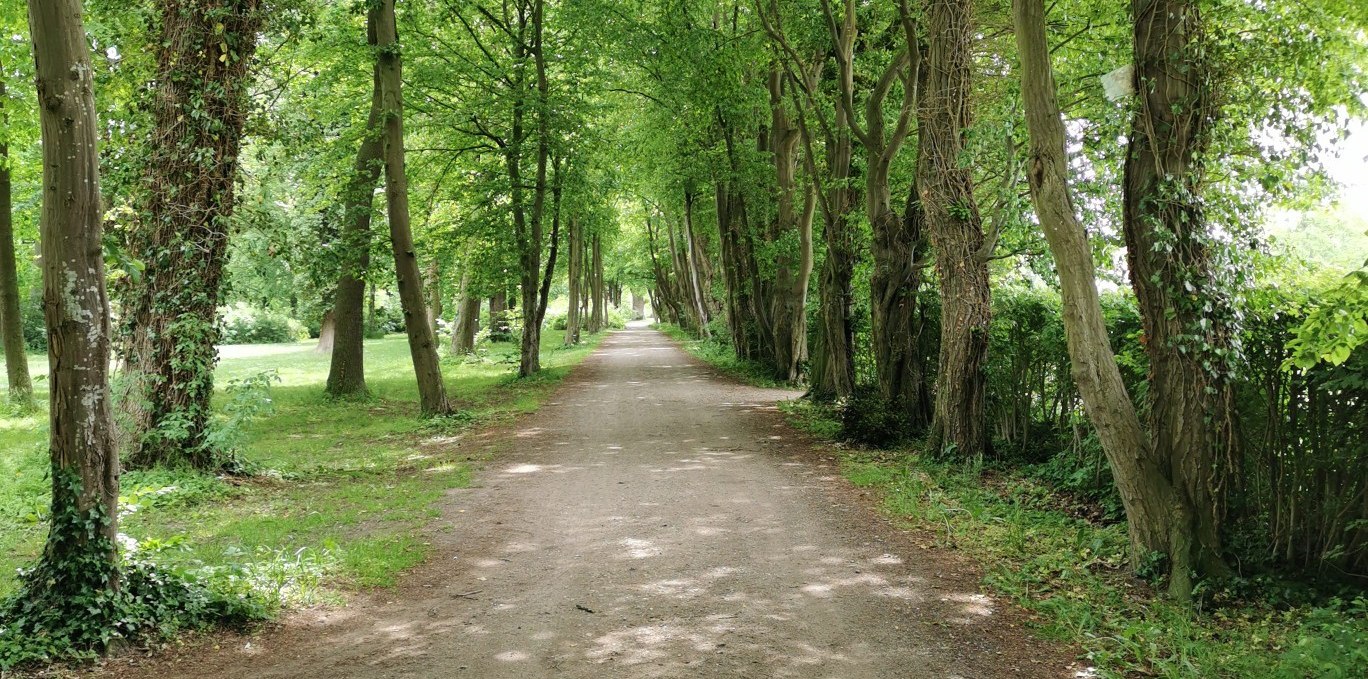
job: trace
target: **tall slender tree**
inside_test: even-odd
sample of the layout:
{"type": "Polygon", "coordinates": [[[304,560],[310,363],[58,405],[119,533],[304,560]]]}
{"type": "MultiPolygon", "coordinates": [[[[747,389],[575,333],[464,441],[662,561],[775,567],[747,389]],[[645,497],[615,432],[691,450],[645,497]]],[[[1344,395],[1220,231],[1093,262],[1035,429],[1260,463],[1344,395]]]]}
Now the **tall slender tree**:
{"type": "MultiPolygon", "coordinates": [[[[342,256],[341,270],[334,299],[334,315],[335,331],[326,390],[334,397],[361,395],[367,392],[364,371],[364,339],[366,334],[364,308],[372,235],[371,225],[375,190],[384,166],[384,141],[381,135],[382,96],[378,61],[372,66],[373,82],[369,113],[353,170],[344,193],[344,224],[341,236],[342,256]]],[[[373,48],[378,44],[375,10],[370,10],[367,21],[367,42],[373,48]]]]}
{"type": "MultiPolygon", "coordinates": [[[[1013,10],[1029,144],[1028,182],[1038,218],[1055,260],[1063,301],[1062,314],[1073,375],[1087,412],[1105,452],[1126,512],[1132,568],[1138,569],[1147,553],[1172,554],[1172,550],[1193,542],[1188,527],[1174,521],[1185,515],[1167,464],[1147,438],[1112,351],[1098,293],[1092,247],[1082,223],[1078,220],[1069,186],[1066,132],[1061,116],[1050,59],[1043,0],[1013,0],[1013,10]]],[[[1184,598],[1191,581],[1183,571],[1170,576],[1171,590],[1184,598]]],[[[1188,558],[1174,558],[1170,565],[1187,564],[1188,558]]]]}
{"type": "Polygon", "coordinates": [[[377,73],[380,81],[383,109],[385,183],[391,241],[407,336],[419,390],[421,413],[427,417],[445,415],[451,410],[446,394],[433,329],[428,320],[421,277],[411,229],[404,141],[401,54],[395,11],[395,0],[380,0],[374,13],[376,28],[378,63],[377,73]]]}
{"type": "Polygon", "coordinates": [[[9,123],[4,63],[0,60],[0,339],[3,343],[7,373],[8,398],[11,404],[21,409],[29,409],[33,406],[32,384],[28,369],[19,302],[19,289],[13,220],[11,162],[9,151],[9,123]]]}
{"type": "Polygon", "coordinates": [[[790,114],[792,79],[781,68],[772,67],[769,76],[771,119],[768,143],[776,179],[776,213],[767,239],[780,246],[776,259],[774,281],[769,310],[773,337],[773,374],[778,379],[791,382],[799,379],[803,365],[808,358],[807,302],[813,263],[813,224],[816,208],[816,194],[810,179],[798,186],[799,152],[802,132],[790,114]],[[795,235],[797,248],[786,247],[795,235]]]}

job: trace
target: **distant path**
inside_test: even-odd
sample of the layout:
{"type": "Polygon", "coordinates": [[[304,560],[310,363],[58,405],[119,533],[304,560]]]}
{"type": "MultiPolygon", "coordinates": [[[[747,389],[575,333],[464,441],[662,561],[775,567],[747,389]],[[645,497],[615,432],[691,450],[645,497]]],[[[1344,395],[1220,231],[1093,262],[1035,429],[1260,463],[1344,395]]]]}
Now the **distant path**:
{"type": "Polygon", "coordinates": [[[921,548],[879,518],[777,414],[773,403],[794,394],[744,387],[716,376],[654,330],[634,329],[613,334],[540,411],[481,441],[475,436],[460,445],[494,447],[494,462],[476,478],[476,488],[452,492],[443,520],[431,532],[435,556],[392,589],[360,597],[344,610],[297,613],[282,627],[253,637],[228,636],[217,651],[203,647],[137,668],[115,661],[107,670],[121,677],[297,677],[327,679],[399,677],[544,678],[672,677],[761,678],[1067,677],[1069,652],[1024,636],[1021,614],[973,591],[974,576],[960,571],[956,556],[921,548]]]}

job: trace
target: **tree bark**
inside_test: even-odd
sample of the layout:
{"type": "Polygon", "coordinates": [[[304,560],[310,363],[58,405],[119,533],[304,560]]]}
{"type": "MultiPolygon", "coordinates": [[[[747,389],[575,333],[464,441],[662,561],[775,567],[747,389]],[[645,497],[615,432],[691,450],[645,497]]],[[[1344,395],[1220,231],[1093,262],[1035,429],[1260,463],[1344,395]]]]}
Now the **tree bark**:
{"type": "MultiPolygon", "coordinates": [[[[833,115],[834,125],[827,135],[826,147],[827,183],[823,207],[824,225],[823,236],[827,251],[819,283],[821,325],[818,345],[814,354],[812,383],[808,394],[820,400],[845,398],[853,394],[855,386],[853,304],[853,271],[856,258],[853,228],[849,219],[857,198],[850,184],[853,155],[849,113],[838,105],[833,115]]],[[[848,54],[852,51],[855,38],[854,10],[848,12],[838,49],[848,54]]],[[[853,74],[848,70],[840,75],[842,92],[853,90],[853,74]]],[[[809,167],[815,175],[815,164],[809,167]]],[[[816,91],[815,82],[809,91],[816,91]]]]}
{"type": "Polygon", "coordinates": [[[101,232],[103,214],[99,184],[98,127],[86,35],[79,0],[30,0],[29,13],[43,144],[43,196],[41,232],[45,319],[49,337],[50,397],[51,523],[39,570],[29,579],[33,586],[63,602],[81,601],[82,608],[119,587],[116,544],[119,465],[109,406],[110,317],[105,285],[101,232]]]}
{"type": "MultiPolygon", "coordinates": [[[[708,309],[706,288],[703,279],[702,269],[705,265],[706,258],[699,252],[698,239],[693,223],[694,205],[694,193],[690,190],[685,190],[684,232],[683,237],[685,249],[685,258],[690,294],[694,304],[700,334],[704,337],[710,337],[708,325],[711,319],[708,309]]],[[[602,277],[602,269],[600,260],[598,272],[602,277]]]]}
{"type": "MultiPolygon", "coordinates": [[[[12,188],[8,139],[0,137],[0,337],[3,341],[7,372],[8,399],[11,404],[22,410],[27,410],[33,407],[32,381],[28,370],[19,301],[18,277],[13,224],[12,188]]],[[[6,89],[4,64],[0,62],[0,126],[8,129],[9,119],[5,107],[6,89]]]]}
{"type": "Polygon", "coordinates": [[[258,0],[161,1],[155,95],[152,103],[153,131],[148,148],[141,222],[131,238],[132,251],[146,265],[141,282],[126,289],[124,323],[126,361],[130,368],[130,396],[125,401],[131,423],[129,464],[140,467],[164,463],[183,463],[206,469],[233,464],[223,451],[211,450],[207,441],[219,334],[217,320],[238,169],[238,157],[246,116],[246,90],[258,35],[265,18],[258,0]]]}
{"type": "Polygon", "coordinates": [[[591,295],[591,309],[590,332],[595,333],[601,331],[606,324],[601,237],[597,232],[591,236],[591,272],[592,282],[590,291],[591,295]]]}
{"type": "Polygon", "coordinates": [[[333,310],[328,310],[321,319],[318,342],[315,348],[315,353],[331,353],[336,343],[336,322],[333,310]]]}
{"type": "Polygon", "coordinates": [[[453,331],[452,345],[453,353],[460,356],[474,352],[475,338],[478,331],[478,325],[481,303],[481,298],[471,290],[472,284],[470,271],[468,267],[462,274],[458,299],[458,307],[455,327],[453,331]]]}
{"type": "Polygon", "coordinates": [[[800,378],[802,365],[808,359],[807,330],[807,297],[813,265],[813,223],[816,205],[816,195],[810,182],[800,190],[797,185],[798,155],[801,131],[789,114],[786,101],[791,82],[779,68],[772,68],[769,77],[771,116],[769,145],[776,178],[776,216],[768,241],[779,245],[769,311],[772,329],[773,376],[780,381],[795,382],[800,378]],[[788,241],[796,236],[797,248],[787,247],[788,241]],[[801,212],[797,207],[800,194],[802,202],[801,212]]]}
{"type": "Polygon", "coordinates": [[[1215,292],[1202,203],[1203,162],[1216,109],[1212,104],[1205,52],[1199,43],[1203,25],[1195,0],[1132,0],[1135,82],[1140,104],[1134,111],[1124,172],[1123,225],[1131,282],[1137,297],[1150,364],[1148,424],[1155,455],[1166,461],[1178,498],[1167,552],[1172,560],[1171,591],[1181,598],[1190,591],[1189,572],[1219,577],[1228,573],[1221,547],[1220,528],[1224,513],[1224,481],[1218,449],[1230,443],[1229,389],[1222,372],[1225,359],[1211,350],[1229,346],[1229,337],[1219,309],[1203,307],[1223,304],[1215,292]]]}
{"type": "Polygon", "coordinates": [[[433,258],[428,267],[426,276],[428,309],[427,318],[431,331],[436,342],[440,343],[440,329],[439,324],[443,311],[441,292],[441,279],[442,273],[439,259],[433,258]]]}
{"type": "Polygon", "coordinates": [[[520,90],[514,103],[511,141],[506,150],[507,163],[511,187],[514,228],[520,263],[520,276],[524,324],[520,348],[519,376],[526,377],[540,371],[540,347],[541,327],[537,315],[540,308],[541,253],[543,246],[543,220],[547,187],[547,169],[550,156],[549,124],[546,103],[549,88],[543,44],[545,15],[543,0],[532,0],[531,17],[520,13],[519,37],[515,49],[515,56],[520,63],[531,57],[535,73],[534,90],[536,98],[535,112],[537,131],[536,162],[531,213],[529,217],[524,202],[524,183],[521,173],[522,152],[525,135],[524,128],[527,101],[524,92],[520,90]],[[530,44],[521,37],[529,27],[531,31],[530,44]]]}
{"type": "Polygon", "coordinates": [[[507,304],[508,296],[506,290],[501,290],[490,297],[489,302],[490,326],[490,341],[507,341],[511,339],[511,327],[508,320],[508,308],[507,304]]]}
{"type": "MultiPolygon", "coordinates": [[[[336,397],[358,396],[367,393],[364,371],[364,342],[367,332],[363,306],[366,298],[366,281],[370,266],[371,226],[373,212],[374,192],[384,166],[384,143],[381,127],[383,104],[377,63],[373,68],[373,84],[370,108],[364,134],[344,196],[344,225],[341,239],[343,257],[333,312],[336,330],[326,390],[329,395],[336,397]]],[[[368,43],[373,46],[377,43],[375,21],[368,21],[368,43]]],[[[370,317],[374,316],[374,290],[372,286],[370,317]]]]}
{"type": "Polygon", "coordinates": [[[684,316],[681,305],[674,295],[668,272],[662,263],[662,259],[659,253],[658,238],[652,217],[648,214],[646,221],[648,240],[648,250],[652,264],[655,283],[653,306],[657,319],[682,327],[684,323],[684,316]]]}
{"type": "MultiPolygon", "coordinates": [[[[866,153],[866,213],[871,223],[873,266],[870,282],[871,304],[871,340],[882,398],[902,409],[909,430],[920,433],[930,423],[931,405],[924,363],[919,347],[922,330],[922,311],[919,297],[922,280],[920,259],[925,255],[924,216],[917,194],[917,183],[914,179],[902,215],[891,204],[890,169],[910,133],[922,83],[926,77],[916,26],[906,0],[899,0],[899,23],[902,28],[902,45],[866,99],[864,109],[864,130],[853,127],[866,153]],[[884,103],[893,85],[901,79],[905,86],[899,114],[891,133],[885,129],[884,103]]],[[[852,118],[856,115],[853,92],[842,100],[852,118]]]]}
{"type": "MultiPolygon", "coordinates": [[[[1086,231],[1077,218],[1069,188],[1065,130],[1061,117],[1049,54],[1043,0],[1014,0],[1013,7],[1029,141],[1028,179],[1036,213],[1056,262],[1063,302],[1063,319],[1074,381],[1109,462],[1126,514],[1130,540],[1131,569],[1139,569],[1143,558],[1152,552],[1170,553],[1175,530],[1182,530],[1183,511],[1166,465],[1146,437],[1112,351],[1096,287],[1094,258],[1086,231]]],[[[1169,581],[1183,588],[1183,575],[1169,581]]],[[[1185,536],[1176,542],[1192,542],[1185,536]]]]}
{"type": "Polygon", "coordinates": [[[552,189],[553,202],[552,215],[552,227],[549,239],[550,246],[547,260],[544,269],[538,295],[538,302],[535,315],[535,323],[538,330],[538,352],[540,345],[541,331],[545,318],[549,302],[550,292],[557,262],[560,237],[562,185],[561,180],[561,163],[559,159],[552,159],[553,170],[552,189]]]}
{"type": "Polygon", "coordinates": [[[579,308],[581,293],[581,281],[583,264],[582,241],[582,228],[577,217],[572,216],[569,221],[567,250],[569,255],[567,276],[568,282],[568,304],[564,344],[569,345],[579,344],[580,339],[580,321],[579,308]]]}
{"type": "Polygon", "coordinates": [[[936,266],[941,282],[941,342],[933,421],[927,447],[939,454],[953,448],[956,455],[973,459],[987,454],[989,446],[985,417],[986,373],[991,305],[986,256],[981,253],[984,241],[981,221],[973,193],[971,169],[960,161],[965,150],[963,136],[971,118],[970,83],[972,73],[973,11],[971,0],[926,0],[924,12],[927,29],[927,80],[920,108],[918,182],[927,230],[936,252],[936,266]]]}
{"type": "Polygon", "coordinates": [[[384,110],[384,147],[386,190],[391,240],[394,254],[396,274],[411,354],[418,384],[421,414],[425,417],[445,415],[452,411],[445,391],[435,339],[428,321],[424,300],[423,288],[411,231],[404,147],[401,59],[395,15],[395,0],[380,0],[375,18],[379,60],[378,66],[384,110]]]}

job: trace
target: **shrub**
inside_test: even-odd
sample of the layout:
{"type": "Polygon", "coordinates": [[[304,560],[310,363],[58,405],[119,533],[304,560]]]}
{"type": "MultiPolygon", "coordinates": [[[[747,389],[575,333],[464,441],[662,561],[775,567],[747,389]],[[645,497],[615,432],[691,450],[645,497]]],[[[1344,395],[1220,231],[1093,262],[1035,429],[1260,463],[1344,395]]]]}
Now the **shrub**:
{"type": "Polygon", "coordinates": [[[836,405],[836,410],[841,426],[839,437],[846,441],[879,448],[887,448],[903,440],[906,434],[906,417],[898,402],[885,399],[875,387],[861,386],[851,396],[841,400],[836,405]]]}
{"type": "Polygon", "coordinates": [[[279,313],[258,309],[240,302],[221,310],[221,341],[226,344],[255,344],[297,342],[309,339],[309,333],[306,327],[298,321],[279,313]]]}

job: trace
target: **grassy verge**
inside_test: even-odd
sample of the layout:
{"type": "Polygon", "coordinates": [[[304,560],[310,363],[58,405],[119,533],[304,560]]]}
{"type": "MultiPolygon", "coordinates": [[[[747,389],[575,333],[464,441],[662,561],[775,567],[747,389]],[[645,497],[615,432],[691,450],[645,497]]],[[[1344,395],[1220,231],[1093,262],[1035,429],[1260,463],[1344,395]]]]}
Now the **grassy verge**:
{"type": "MultiPolygon", "coordinates": [[[[242,455],[258,475],[247,479],[229,479],[183,470],[128,471],[121,480],[122,531],[157,561],[235,570],[277,593],[287,604],[336,599],[347,588],[389,586],[400,572],[422,561],[428,552],[421,531],[439,512],[435,504],[447,490],[468,485],[474,454],[452,441],[473,424],[496,421],[536,409],[549,390],[597,345],[598,336],[580,346],[563,350],[552,340],[543,347],[543,373],[529,380],[515,380],[517,353],[512,343],[494,345],[477,358],[444,363],[448,392],[460,409],[460,415],[436,421],[418,419],[416,390],[405,338],[367,342],[367,378],[374,397],[361,402],[331,401],[323,393],[329,357],[314,352],[312,344],[229,348],[216,376],[220,386],[273,370],[281,379],[270,391],[271,409],[244,427],[242,455]]],[[[45,534],[48,497],[45,411],[20,417],[0,417],[0,598],[15,588],[15,568],[37,560],[45,534]]]]}
{"type": "Polygon", "coordinates": [[[758,362],[737,358],[729,342],[720,337],[706,338],[698,338],[676,325],[667,323],[656,323],[653,327],[680,343],[688,353],[718,369],[728,375],[745,383],[755,386],[775,388],[793,386],[775,379],[771,372],[758,362]]]}
{"type": "MultiPolygon", "coordinates": [[[[1227,677],[1233,679],[1347,679],[1368,676],[1368,602],[1361,591],[1334,596],[1295,584],[1264,578],[1228,583],[1220,591],[1204,590],[1198,609],[1175,605],[1154,594],[1147,584],[1131,576],[1126,565],[1127,538],[1124,524],[1096,524],[1064,510],[1074,503],[1019,470],[967,468],[922,458],[913,447],[891,451],[837,450],[845,477],[856,485],[880,492],[884,510],[913,528],[936,536],[940,545],[967,553],[983,566],[985,587],[1037,614],[1036,635],[1080,644],[1098,677],[1227,677]]],[[[660,328],[683,343],[691,354],[746,382],[767,384],[764,372],[736,359],[725,344],[694,339],[674,326],[660,328]]],[[[819,438],[834,442],[842,429],[833,410],[804,401],[791,401],[782,406],[791,423],[819,438]]]]}
{"type": "MultiPolygon", "coordinates": [[[[911,527],[935,534],[942,545],[968,553],[985,568],[984,585],[1038,615],[1037,635],[1080,644],[1100,677],[1350,678],[1368,676],[1368,602],[1364,598],[1315,596],[1291,584],[1272,581],[1238,582],[1228,589],[1204,592],[1203,604],[1195,610],[1169,603],[1126,572],[1127,537],[1124,524],[1098,525],[1061,511],[1068,503],[1042,483],[1010,470],[987,470],[936,463],[910,449],[893,451],[841,451],[844,476],[856,485],[881,491],[885,510],[911,527]]],[[[823,438],[832,438],[840,427],[829,410],[803,401],[788,402],[783,408],[795,425],[823,438]]]]}

